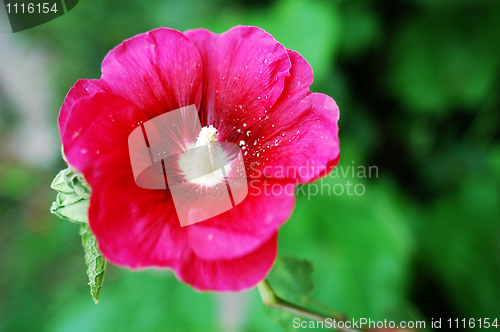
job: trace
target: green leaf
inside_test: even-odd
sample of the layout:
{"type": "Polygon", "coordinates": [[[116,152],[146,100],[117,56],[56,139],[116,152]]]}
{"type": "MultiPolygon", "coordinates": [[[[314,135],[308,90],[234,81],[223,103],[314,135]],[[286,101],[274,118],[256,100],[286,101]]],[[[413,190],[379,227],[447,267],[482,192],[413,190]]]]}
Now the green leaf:
{"type": "Polygon", "coordinates": [[[55,190],[66,194],[77,193],[81,198],[88,199],[90,198],[91,190],[88,184],[82,175],[74,169],[70,167],[61,171],[54,179],[50,187],[55,190]]]}
{"type": "Polygon", "coordinates": [[[107,261],[102,256],[97,247],[96,239],[90,230],[87,223],[82,223],[80,230],[80,234],[82,237],[82,243],[85,253],[85,260],[88,267],[87,272],[89,279],[90,291],[92,295],[93,299],[96,304],[99,303],[99,297],[101,290],[107,266],[107,261]]]}
{"type": "Polygon", "coordinates": [[[89,199],[91,192],[90,188],[85,180],[82,175],[72,168],[70,167],[61,172],[62,176],[68,187],[72,188],[76,194],[85,199],[89,199]]]}
{"type": "MultiPolygon", "coordinates": [[[[293,257],[285,257],[278,259],[267,279],[276,295],[283,299],[299,305],[305,305],[308,301],[314,286],[312,279],[313,266],[311,262],[293,257]]],[[[289,312],[266,306],[265,311],[269,318],[275,323],[280,324],[285,331],[295,331],[291,323],[293,319],[298,316],[289,312]]]]}
{"type": "Polygon", "coordinates": [[[70,194],[74,192],[74,189],[73,189],[67,185],[66,181],[62,173],[67,171],[67,169],[66,169],[57,174],[57,175],[54,179],[51,185],[51,188],[61,193],[70,194]]]}
{"type": "MultiPolygon", "coordinates": [[[[281,241],[280,248],[282,254],[294,254],[314,260],[316,269],[314,274],[315,286],[313,298],[351,317],[369,317],[380,319],[388,318],[405,309],[407,298],[408,280],[411,280],[411,258],[416,246],[410,224],[413,211],[408,206],[402,207],[407,200],[396,187],[382,178],[376,179],[374,174],[370,182],[353,174],[343,177],[328,176],[316,183],[320,190],[324,186],[323,195],[317,195],[308,199],[307,195],[298,196],[297,205],[291,220],[280,232],[287,241],[281,241]],[[363,195],[347,194],[346,186],[347,180],[354,186],[361,183],[367,191],[363,195]],[[327,188],[333,189],[339,183],[345,189],[343,194],[338,196],[332,192],[328,193],[327,188]]],[[[350,150],[345,149],[346,152],[338,167],[340,173],[355,161],[358,166],[354,148],[350,150]]]]}
{"type": "Polygon", "coordinates": [[[56,201],[52,203],[51,210],[52,213],[55,214],[61,218],[69,220],[73,222],[82,223],[88,223],[88,216],[89,200],[81,198],[78,194],[74,193],[68,195],[64,193],[60,192],[57,196],[56,201]]]}
{"type": "Polygon", "coordinates": [[[268,278],[269,282],[278,296],[293,302],[297,302],[301,303],[306,302],[314,288],[314,284],[312,280],[313,264],[309,261],[300,259],[293,257],[285,257],[278,260],[275,265],[268,278]]]}
{"type": "Polygon", "coordinates": [[[88,216],[89,200],[91,191],[90,188],[82,175],[72,168],[70,167],[64,170],[63,170],[56,176],[51,185],[51,188],[59,192],[55,201],[51,207],[51,212],[55,214],[61,218],[80,223],[88,223],[88,216]]]}
{"type": "Polygon", "coordinates": [[[88,224],[88,218],[89,200],[91,192],[90,188],[82,175],[70,167],[59,173],[53,181],[51,185],[53,189],[59,192],[51,207],[51,212],[64,219],[67,219],[73,222],[81,223],[80,233],[85,254],[85,260],[88,268],[87,273],[89,280],[90,290],[95,304],[99,303],[99,297],[107,265],[107,261],[102,256],[97,247],[96,237],[91,233],[88,224]]]}

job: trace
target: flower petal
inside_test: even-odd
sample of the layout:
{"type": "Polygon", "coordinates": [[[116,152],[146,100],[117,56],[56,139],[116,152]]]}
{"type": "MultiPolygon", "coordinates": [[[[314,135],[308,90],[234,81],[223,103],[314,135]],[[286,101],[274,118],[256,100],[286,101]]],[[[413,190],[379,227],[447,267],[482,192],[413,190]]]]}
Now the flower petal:
{"type": "Polygon", "coordinates": [[[91,202],[89,212],[89,224],[98,241],[101,250],[104,256],[113,263],[131,268],[142,268],[151,266],[166,267],[173,267],[184,253],[189,248],[185,231],[181,230],[170,194],[167,190],[152,190],[140,188],[134,181],[127,144],[130,132],[147,118],[135,104],[118,96],[107,93],[97,93],[93,97],[80,99],[73,107],[72,115],[67,124],[67,129],[62,138],[68,162],[83,174],[92,189],[91,202]]]}
{"type": "Polygon", "coordinates": [[[142,111],[134,104],[118,96],[107,93],[98,93],[91,97],[78,100],[72,108],[72,113],[66,124],[66,131],[61,135],[65,154],[69,164],[84,174],[85,178],[92,186],[94,178],[102,176],[102,172],[107,172],[111,175],[126,172],[132,174],[127,143],[130,132],[141,123],[148,120],[142,111]]]}
{"type": "Polygon", "coordinates": [[[198,257],[208,260],[223,259],[232,259],[246,254],[254,250],[268,240],[290,216],[295,205],[294,185],[288,183],[288,187],[259,180],[252,180],[249,185],[249,193],[242,203],[222,214],[202,222],[187,227],[190,246],[198,257]]]}
{"type": "Polygon", "coordinates": [[[200,54],[194,45],[179,31],[166,28],[159,28],[136,36],[125,41],[108,53],[103,62],[101,81],[105,82],[110,91],[133,102],[142,109],[150,119],[156,116],[183,106],[194,104],[199,108],[202,96],[202,70],[200,54]]]}
{"type": "Polygon", "coordinates": [[[168,268],[176,267],[186,252],[190,251],[185,232],[179,225],[174,206],[168,191],[164,190],[151,190],[139,188],[130,176],[125,175],[99,185],[98,190],[92,193],[89,214],[89,224],[98,241],[100,249],[106,259],[115,264],[134,269],[139,269],[151,267],[168,268]]]}
{"type": "Polygon", "coordinates": [[[309,87],[313,80],[312,69],[302,57],[296,51],[288,51],[292,62],[291,76],[286,79],[285,86],[282,94],[265,119],[256,128],[245,144],[250,148],[255,146],[245,160],[245,164],[255,164],[260,166],[253,168],[254,172],[249,175],[253,177],[263,175],[277,179],[287,179],[293,182],[307,183],[327,174],[338,163],[340,152],[338,134],[338,126],[339,112],[335,101],[330,97],[323,94],[310,92],[309,87]]]}
{"type": "Polygon", "coordinates": [[[230,260],[225,260],[209,261],[200,259],[193,252],[183,258],[182,265],[174,271],[179,279],[200,291],[239,291],[251,288],[266,277],[275,261],[277,252],[277,232],[270,239],[254,251],[244,256],[230,260]]]}
{"type": "Polygon", "coordinates": [[[150,119],[156,116],[183,106],[194,104],[199,109],[202,96],[202,69],[200,55],[196,47],[181,32],[164,27],[136,36],[123,42],[108,53],[104,60],[101,68],[102,76],[99,80],[79,80],[68,93],[60,111],[59,124],[61,135],[65,133],[67,120],[70,116],[74,103],[83,98],[91,97],[98,92],[107,92],[115,94],[133,102],[142,109],[150,119]]]}
{"type": "Polygon", "coordinates": [[[220,35],[201,29],[188,31],[184,33],[194,43],[199,50],[203,61],[203,103],[200,116],[203,125],[214,125],[219,131],[219,139],[223,141],[238,134],[237,130],[243,131],[249,128],[263,116],[277,100],[283,89],[285,78],[289,76],[290,62],[286,49],[269,34],[257,27],[238,26],[220,35]]]}
{"type": "Polygon", "coordinates": [[[74,104],[79,100],[83,98],[88,98],[94,95],[99,92],[105,92],[106,89],[99,80],[79,79],[75,84],[70,90],[67,95],[62,105],[59,116],[58,121],[60,132],[61,137],[63,136],[66,130],[66,126],[67,122],[71,115],[74,104]]]}

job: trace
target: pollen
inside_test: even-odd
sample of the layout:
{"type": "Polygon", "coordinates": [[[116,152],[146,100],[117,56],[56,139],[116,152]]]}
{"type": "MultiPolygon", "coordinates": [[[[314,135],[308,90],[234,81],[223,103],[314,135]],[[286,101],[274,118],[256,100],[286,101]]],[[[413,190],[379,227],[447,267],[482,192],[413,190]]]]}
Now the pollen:
{"type": "Polygon", "coordinates": [[[224,151],[218,141],[218,130],[211,125],[202,128],[198,135],[197,140],[195,145],[196,149],[187,151],[179,157],[179,165],[186,178],[191,182],[198,185],[208,187],[213,187],[217,184],[222,182],[224,178],[223,171],[214,165],[224,165],[224,170],[227,174],[231,169],[230,163],[224,151]]]}
{"type": "Polygon", "coordinates": [[[201,147],[199,146],[207,145],[210,143],[214,143],[218,141],[218,130],[214,127],[211,124],[210,126],[206,126],[202,128],[198,136],[196,144],[196,147],[201,147]]]}

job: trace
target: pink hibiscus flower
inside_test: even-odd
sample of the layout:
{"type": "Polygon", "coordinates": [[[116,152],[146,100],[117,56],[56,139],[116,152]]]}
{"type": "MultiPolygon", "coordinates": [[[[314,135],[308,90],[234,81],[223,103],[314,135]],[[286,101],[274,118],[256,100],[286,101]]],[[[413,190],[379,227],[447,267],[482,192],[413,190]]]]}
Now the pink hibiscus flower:
{"type": "MultiPolygon", "coordinates": [[[[313,81],[312,69],[297,52],[288,50],[260,28],[238,26],[220,35],[201,29],[184,32],[162,28],[139,35],[125,41],[110,52],[103,61],[101,78],[97,80],[79,80],[69,92],[60,110],[59,125],[64,151],[69,164],[82,173],[92,189],[89,212],[89,225],[105,258],[115,264],[133,269],[153,267],[171,268],[180,280],[199,290],[232,291],[250,288],[266,277],[276,259],[278,230],[291,215],[295,201],[294,188],[297,184],[311,182],[328,173],[339,161],[338,109],[333,99],[323,94],[311,93],[309,87],[313,81]],[[135,128],[160,114],[195,104],[203,128],[215,129],[218,133],[212,141],[235,143],[241,146],[248,184],[248,194],[242,202],[226,212],[199,223],[181,227],[169,189],[155,190],[141,188],[135,182],[129,154],[128,137],[135,128]]],[[[203,188],[210,190],[211,184],[198,184],[203,188]]]]}

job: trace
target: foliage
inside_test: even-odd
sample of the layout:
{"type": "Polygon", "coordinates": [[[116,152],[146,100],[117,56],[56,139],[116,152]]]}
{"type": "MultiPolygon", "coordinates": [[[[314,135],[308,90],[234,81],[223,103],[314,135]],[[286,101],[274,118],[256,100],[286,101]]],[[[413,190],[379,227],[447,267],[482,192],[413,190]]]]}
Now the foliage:
{"type": "MultiPolygon", "coordinates": [[[[277,296],[296,305],[305,306],[309,300],[309,296],[314,288],[314,284],[312,279],[313,267],[312,263],[306,260],[302,260],[289,256],[278,260],[272,270],[268,278],[270,285],[277,296]]],[[[273,322],[280,324],[283,329],[287,331],[294,331],[291,322],[296,315],[276,308],[269,307],[265,309],[266,313],[273,322]]]]}
{"type": "Polygon", "coordinates": [[[80,233],[85,254],[85,261],[88,267],[87,272],[89,279],[90,292],[95,303],[99,303],[99,298],[107,266],[107,262],[103,257],[99,251],[97,242],[88,225],[88,215],[89,201],[91,190],[81,175],[70,167],[58,173],[53,181],[51,187],[58,192],[55,202],[52,203],[51,212],[62,218],[73,222],[80,223],[80,233]]]}

